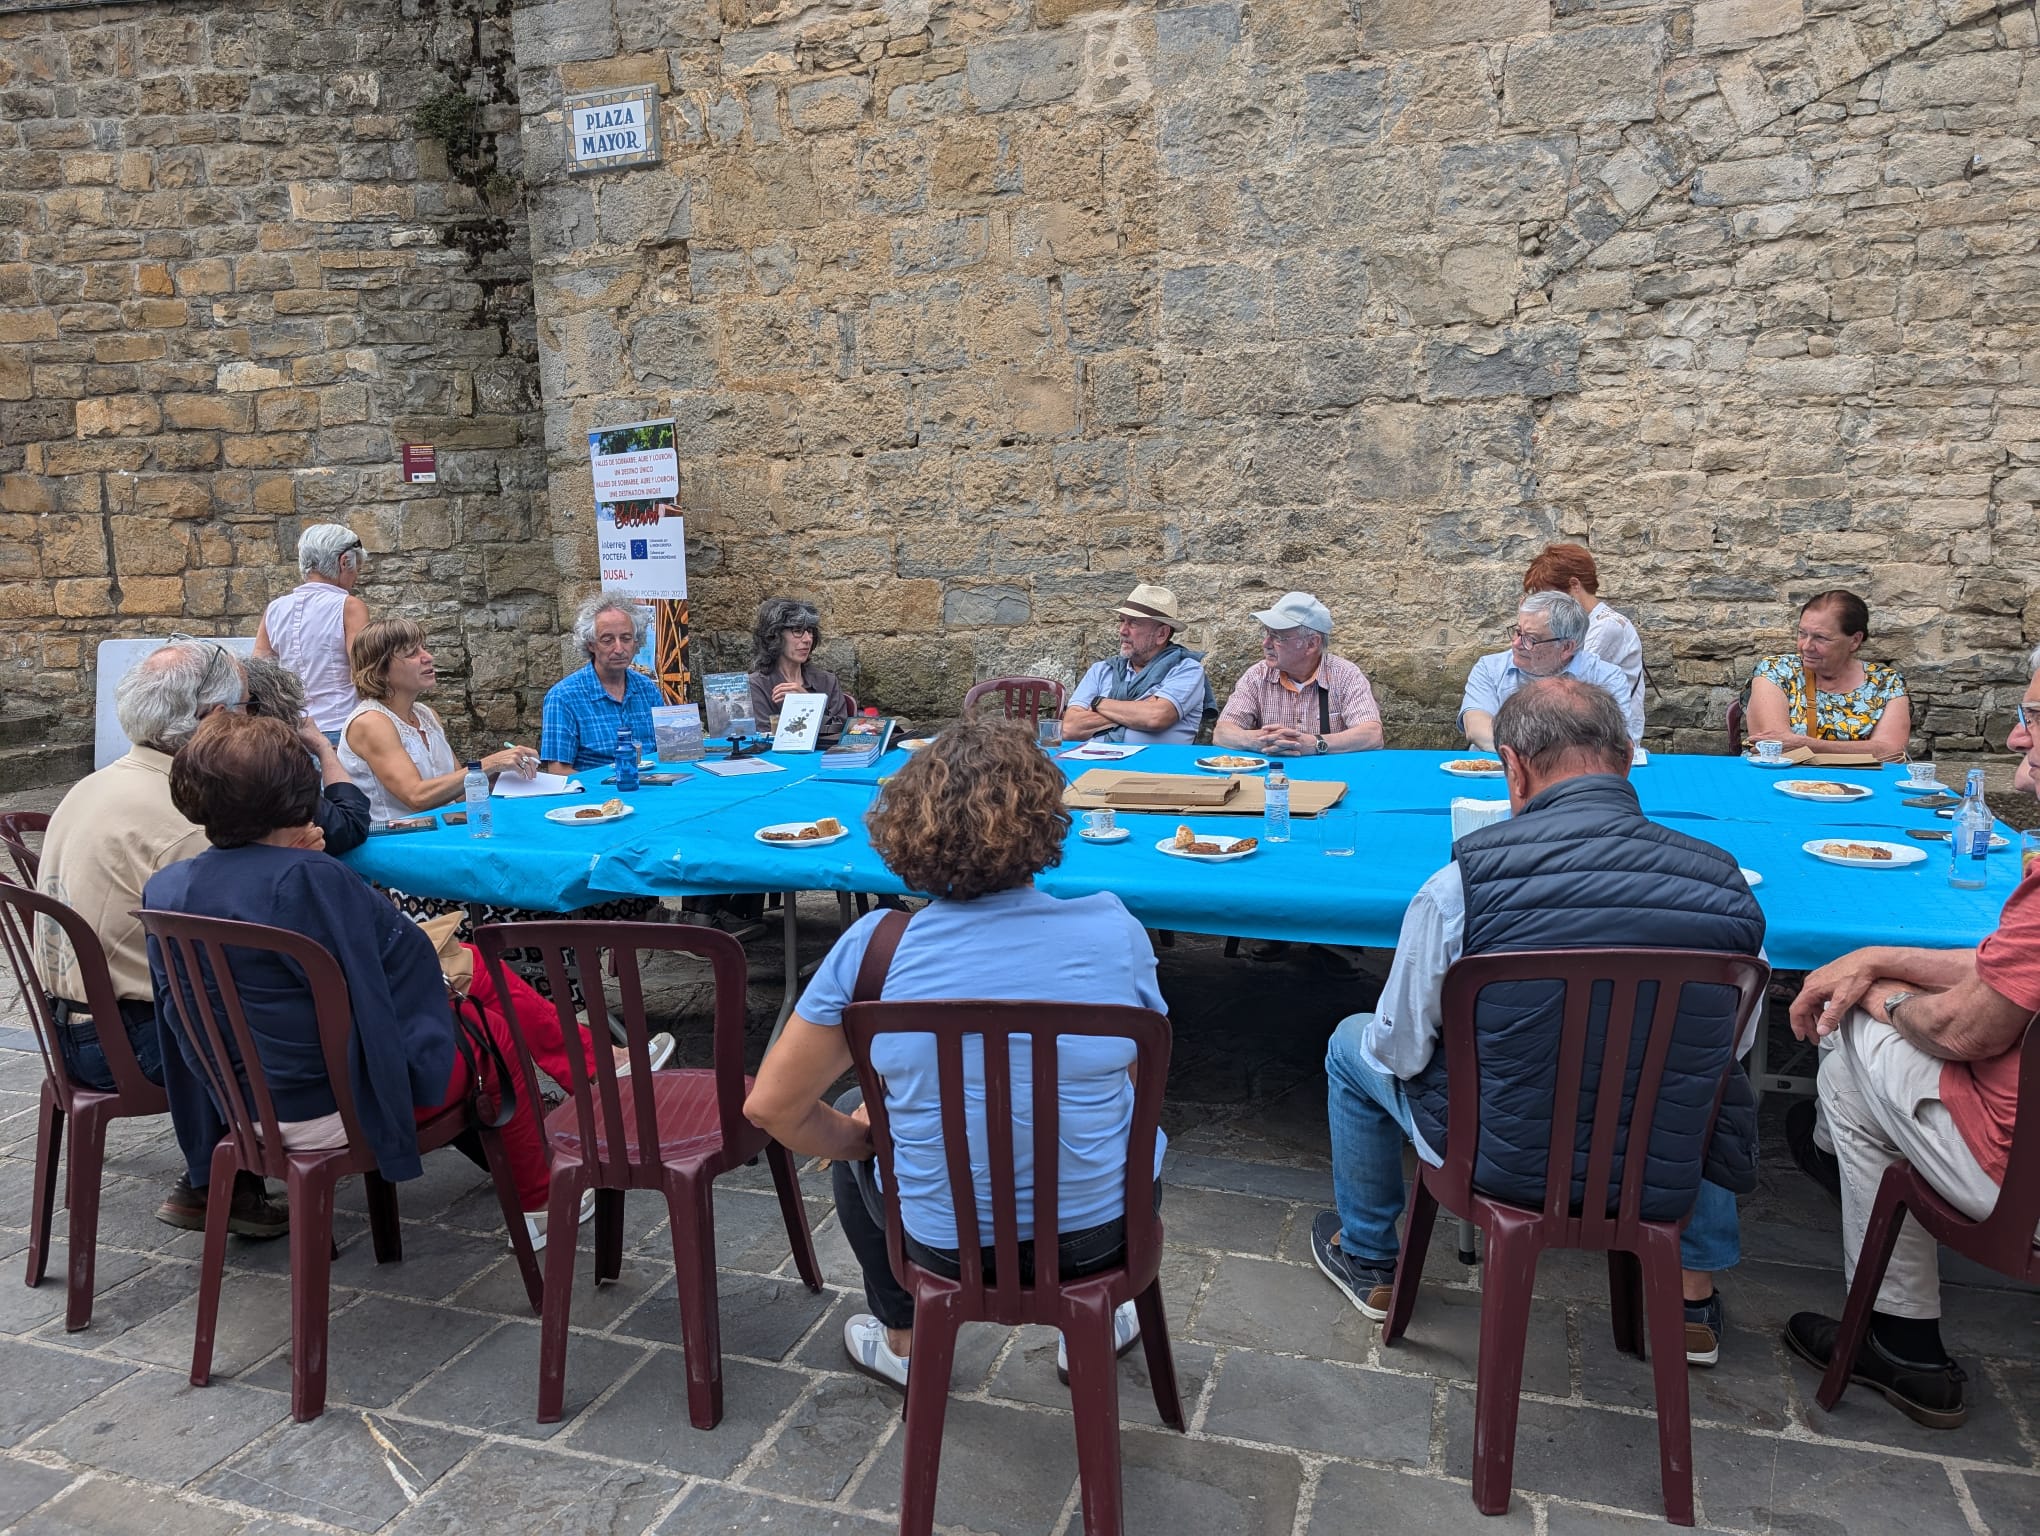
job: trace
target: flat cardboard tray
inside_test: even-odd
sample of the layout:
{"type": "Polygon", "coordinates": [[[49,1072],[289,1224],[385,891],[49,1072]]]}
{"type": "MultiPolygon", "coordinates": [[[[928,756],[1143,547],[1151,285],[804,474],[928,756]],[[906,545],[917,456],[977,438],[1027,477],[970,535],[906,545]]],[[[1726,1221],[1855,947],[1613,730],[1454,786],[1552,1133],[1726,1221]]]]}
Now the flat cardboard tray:
{"type": "MultiPolygon", "coordinates": [[[[1073,809],[1119,809],[1141,811],[1261,816],[1266,811],[1263,775],[1170,775],[1093,767],[1071,783],[1064,795],[1065,805],[1073,809]]],[[[1344,782],[1291,780],[1291,816],[1313,816],[1342,800],[1347,788],[1344,782]]]]}

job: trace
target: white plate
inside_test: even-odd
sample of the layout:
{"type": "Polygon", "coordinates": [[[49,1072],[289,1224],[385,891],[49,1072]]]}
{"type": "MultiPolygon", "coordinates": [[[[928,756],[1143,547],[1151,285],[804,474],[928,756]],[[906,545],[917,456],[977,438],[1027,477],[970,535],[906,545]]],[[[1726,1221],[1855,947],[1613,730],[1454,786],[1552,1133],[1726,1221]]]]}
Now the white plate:
{"type": "Polygon", "coordinates": [[[1119,827],[1110,831],[1095,833],[1087,829],[1079,829],[1077,834],[1082,841],[1100,844],[1110,844],[1124,841],[1132,835],[1129,828],[1119,827]]]}
{"type": "Polygon", "coordinates": [[[1804,851],[1825,862],[1843,867],[1881,869],[1900,868],[1925,861],[1928,855],[1924,848],[1916,844],[1903,844],[1864,838],[1829,837],[1809,841],[1802,845],[1804,851]],[[1890,851],[1890,860],[1878,860],[1842,857],[1822,851],[1830,844],[1846,843],[1890,851]]]}
{"type": "Polygon", "coordinates": [[[1439,764],[1441,770],[1455,777],[1483,780],[1500,780],[1504,778],[1503,768],[1498,759],[1478,759],[1482,761],[1491,761],[1494,765],[1491,770],[1475,771],[1464,769],[1458,766],[1459,762],[1472,761],[1476,759],[1459,759],[1439,764]]]}
{"type": "Polygon", "coordinates": [[[1869,786],[1834,780],[1793,780],[1774,783],[1774,789],[1793,798],[1817,803],[1834,804],[1851,803],[1869,797],[1873,792],[1869,786]],[[1837,795],[1806,792],[1802,786],[1809,783],[1822,783],[1835,784],[1847,793],[1837,795]]]}
{"type": "Polygon", "coordinates": [[[1247,754],[1223,754],[1216,756],[1197,759],[1193,765],[1203,771],[1224,774],[1247,773],[1256,772],[1269,767],[1269,759],[1247,754]],[[1232,756],[1238,759],[1237,763],[1225,764],[1218,760],[1222,756],[1232,756]]]}
{"type": "Polygon", "coordinates": [[[758,829],[754,834],[755,839],[772,847],[801,849],[825,846],[848,836],[850,830],[846,827],[834,835],[806,839],[772,838],[765,834],[773,832],[798,832],[812,827],[816,824],[810,820],[774,824],[758,829]]]}
{"type": "Polygon", "coordinates": [[[1761,873],[1747,867],[1743,867],[1738,870],[1744,878],[1748,886],[1753,890],[1763,884],[1763,877],[1761,873]]]}
{"type": "Polygon", "coordinates": [[[908,738],[897,743],[900,747],[910,753],[918,751],[930,744],[930,738],[908,738]]]}
{"type": "MultiPolygon", "coordinates": [[[[1192,854],[1176,848],[1173,837],[1159,840],[1155,846],[1159,852],[1197,862],[1226,862],[1248,857],[1258,850],[1258,846],[1236,853],[1228,851],[1217,854],[1192,854]]],[[[1244,839],[1203,833],[1198,840],[1222,844],[1228,848],[1244,839]]]]}
{"type": "Polygon", "coordinates": [[[610,814],[597,816],[585,816],[577,813],[589,807],[558,807],[544,812],[544,818],[550,822],[578,826],[592,826],[616,821],[633,814],[634,808],[626,803],[619,811],[610,814]]]}

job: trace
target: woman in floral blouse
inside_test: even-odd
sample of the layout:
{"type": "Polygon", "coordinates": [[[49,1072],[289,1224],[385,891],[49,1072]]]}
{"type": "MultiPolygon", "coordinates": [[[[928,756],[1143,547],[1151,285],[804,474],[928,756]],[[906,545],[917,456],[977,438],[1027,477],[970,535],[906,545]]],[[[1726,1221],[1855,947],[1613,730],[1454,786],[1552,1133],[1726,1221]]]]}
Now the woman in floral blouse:
{"type": "Polygon", "coordinates": [[[1857,658],[1868,636],[1869,611],[1860,596],[1839,588],[1814,595],[1801,610],[1796,637],[1796,655],[1771,656],[1760,662],[1752,679],[1747,717],[1752,740],[1779,740],[1786,750],[1849,741],[1888,760],[1904,756],[1911,727],[1910,703],[1903,678],[1893,667],[1857,658]]]}

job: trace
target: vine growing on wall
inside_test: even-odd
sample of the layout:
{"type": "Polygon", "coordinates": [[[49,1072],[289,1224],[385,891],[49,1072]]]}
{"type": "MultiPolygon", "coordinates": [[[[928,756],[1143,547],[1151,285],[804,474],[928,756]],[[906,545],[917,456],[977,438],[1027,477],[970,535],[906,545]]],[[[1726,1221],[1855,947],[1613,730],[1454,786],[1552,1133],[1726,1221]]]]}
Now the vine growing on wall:
{"type": "Polygon", "coordinates": [[[512,229],[504,215],[520,194],[519,183],[499,166],[497,134],[489,128],[490,107],[517,104],[507,49],[507,29],[512,0],[417,0],[422,19],[442,18],[435,35],[453,46],[435,48],[434,67],[446,82],[443,88],[422,100],[411,117],[416,134],[438,140],[444,148],[450,177],[473,190],[489,213],[451,220],[440,229],[444,244],[464,252],[472,265],[511,245],[512,229]]]}

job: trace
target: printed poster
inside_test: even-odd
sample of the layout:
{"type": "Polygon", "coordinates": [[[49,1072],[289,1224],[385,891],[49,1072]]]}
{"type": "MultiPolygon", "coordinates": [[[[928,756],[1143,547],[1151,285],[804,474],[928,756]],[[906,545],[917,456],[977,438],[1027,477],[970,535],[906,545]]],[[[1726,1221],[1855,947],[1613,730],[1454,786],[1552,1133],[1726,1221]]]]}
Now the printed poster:
{"type": "Polygon", "coordinates": [[[589,433],[601,584],[605,590],[619,590],[639,598],[677,600],[687,598],[683,518],[681,514],[674,420],[668,419],[596,429],[589,433]]]}

